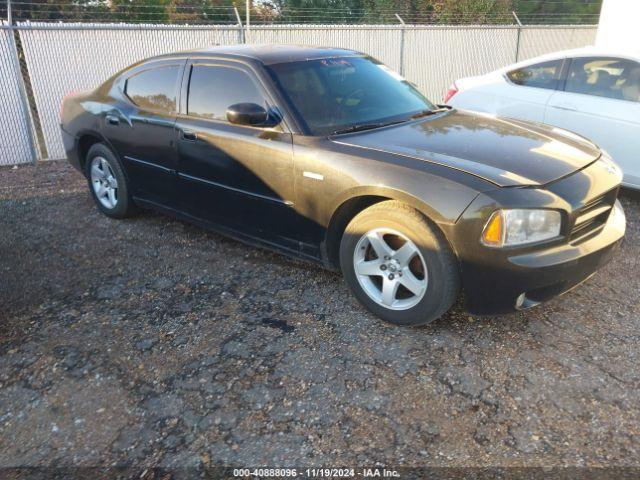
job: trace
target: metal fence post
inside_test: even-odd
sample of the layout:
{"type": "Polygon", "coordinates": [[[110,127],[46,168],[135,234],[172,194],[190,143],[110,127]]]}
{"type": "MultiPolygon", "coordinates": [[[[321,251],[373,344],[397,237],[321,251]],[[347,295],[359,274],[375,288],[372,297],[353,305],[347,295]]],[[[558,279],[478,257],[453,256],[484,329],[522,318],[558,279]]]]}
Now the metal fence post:
{"type": "Polygon", "coordinates": [[[405,23],[399,14],[395,13],[396,18],[398,19],[402,26],[401,27],[400,50],[400,66],[399,71],[400,75],[404,75],[404,56],[405,34],[405,23]]]}
{"type": "Polygon", "coordinates": [[[521,36],[522,23],[520,22],[519,18],[515,12],[516,11],[512,11],[513,16],[515,19],[517,23],[517,36],[516,43],[515,58],[515,62],[517,63],[519,59],[520,46],[521,36]]]}
{"type": "Polygon", "coordinates": [[[250,11],[252,3],[251,0],[246,0],[246,20],[245,24],[246,26],[244,38],[245,44],[250,34],[250,11]]]}
{"type": "Polygon", "coordinates": [[[11,0],[7,0],[7,20],[9,31],[9,47],[12,51],[12,65],[17,78],[25,125],[27,126],[27,132],[29,147],[31,151],[32,159],[34,165],[39,159],[37,141],[35,133],[34,125],[29,104],[25,82],[22,74],[17,46],[15,39],[15,28],[13,22],[11,0]]]}
{"type": "Polygon", "coordinates": [[[246,43],[246,41],[244,29],[240,15],[236,5],[234,2],[233,6],[237,21],[238,22],[239,36],[240,43],[246,43]]]}

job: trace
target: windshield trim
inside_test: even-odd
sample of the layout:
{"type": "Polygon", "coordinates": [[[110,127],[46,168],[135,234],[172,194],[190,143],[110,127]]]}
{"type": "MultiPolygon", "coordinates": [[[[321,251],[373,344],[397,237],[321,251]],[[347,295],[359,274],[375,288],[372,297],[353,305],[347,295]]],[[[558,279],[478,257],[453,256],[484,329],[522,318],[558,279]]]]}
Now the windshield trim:
{"type": "Polygon", "coordinates": [[[444,110],[438,110],[434,115],[422,116],[415,118],[408,117],[402,121],[388,123],[377,127],[360,131],[337,133],[331,133],[327,135],[308,135],[317,138],[323,138],[323,137],[331,139],[344,136],[362,134],[383,129],[397,127],[403,125],[409,125],[431,120],[439,117],[444,114],[454,113],[455,109],[454,107],[444,110]]]}
{"type": "Polygon", "coordinates": [[[453,110],[453,107],[448,105],[435,105],[433,109],[425,109],[417,111],[405,117],[404,113],[401,119],[396,121],[382,122],[378,122],[374,121],[361,124],[355,124],[351,126],[335,130],[328,135],[330,137],[355,133],[359,133],[364,131],[375,130],[387,127],[395,126],[401,124],[409,123],[415,120],[421,120],[433,116],[437,116],[442,113],[447,113],[453,110]],[[357,129],[358,126],[362,126],[362,129],[357,129]]]}

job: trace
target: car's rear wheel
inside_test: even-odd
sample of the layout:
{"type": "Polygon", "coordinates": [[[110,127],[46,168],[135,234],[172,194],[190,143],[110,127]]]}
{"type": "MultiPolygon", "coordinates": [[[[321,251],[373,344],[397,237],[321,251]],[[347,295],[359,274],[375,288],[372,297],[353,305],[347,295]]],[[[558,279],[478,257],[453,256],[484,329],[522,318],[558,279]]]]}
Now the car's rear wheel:
{"type": "Polygon", "coordinates": [[[443,235],[424,215],[400,202],[394,201],[384,201],[366,209],[353,218],[346,228],[340,247],[340,262],[345,279],[359,301],[372,312],[386,321],[400,325],[424,325],[442,316],[454,303],[460,288],[460,280],[455,256],[443,235]]]}
{"type": "Polygon", "coordinates": [[[116,218],[123,218],[129,216],[135,212],[135,206],[130,196],[127,181],[119,161],[112,151],[105,144],[99,143],[92,146],[88,151],[85,166],[87,178],[92,196],[97,206],[105,215],[116,218]]]}

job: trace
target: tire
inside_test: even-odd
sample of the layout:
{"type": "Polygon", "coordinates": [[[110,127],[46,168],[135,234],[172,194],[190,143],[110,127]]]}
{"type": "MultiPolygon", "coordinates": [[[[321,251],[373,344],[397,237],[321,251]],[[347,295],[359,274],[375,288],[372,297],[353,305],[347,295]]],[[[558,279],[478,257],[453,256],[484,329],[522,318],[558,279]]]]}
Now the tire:
{"type": "Polygon", "coordinates": [[[96,143],[88,151],[85,163],[85,174],[93,200],[102,213],[113,218],[125,218],[134,214],[137,210],[131,198],[128,183],[121,165],[115,154],[104,143],[96,143]]]}
{"type": "Polygon", "coordinates": [[[442,316],[454,303],[460,291],[460,279],[456,257],[441,231],[423,215],[414,209],[398,201],[384,201],[367,208],[354,217],[345,229],[340,246],[340,263],[345,280],[356,297],[367,309],[385,321],[398,325],[413,326],[428,324],[442,316]]]}

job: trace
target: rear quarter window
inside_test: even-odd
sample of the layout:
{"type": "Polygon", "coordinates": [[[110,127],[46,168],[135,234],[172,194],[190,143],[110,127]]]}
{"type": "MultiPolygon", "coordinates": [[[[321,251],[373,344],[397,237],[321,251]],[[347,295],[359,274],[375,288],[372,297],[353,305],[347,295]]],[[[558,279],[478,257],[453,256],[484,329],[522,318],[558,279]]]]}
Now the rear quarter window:
{"type": "Polygon", "coordinates": [[[507,76],[510,81],[516,85],[540,88],[553,89],[557,88],[559,79],[562,62],[561,60],[554,60],[524,67],[508,72],[507,76]]]}
{"type": "Polygon", "coordinates": [[[180,66],[176,65],[169,65],[145,70],[128,78],[126,83],[125,92],[128,98],[135,104],[141,108],[166,113],[172,113],[176,112],[176,97],[178,77],[180,70],[180,66]]]}

